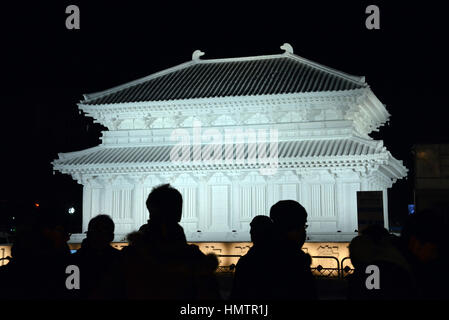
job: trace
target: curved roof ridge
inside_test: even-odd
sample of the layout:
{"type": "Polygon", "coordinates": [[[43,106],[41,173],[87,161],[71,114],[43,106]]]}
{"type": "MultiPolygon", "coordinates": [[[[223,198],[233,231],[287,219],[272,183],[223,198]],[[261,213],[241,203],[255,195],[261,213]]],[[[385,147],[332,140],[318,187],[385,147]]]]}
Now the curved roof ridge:
{"type": "Polygon", "coordinates": [[[286,52],[284,55],[289,55],[296,59],[298,59],[302,62],[307,63],[307,64],[328,72],[335,74],[348,79],[356,82],[363,85],[367,85],[365,81],[365,76],[359,76],[350,74],[339,70],[334,68],[329,67],[313,61],[297,55],[295,54],[286,52]]]}
{"type": "Polygon", "coordinates": [[[115,86],[111,88],[104,90],[95,92],[88,94],[82,94],[85,100],[80,102],[88,102],[88,100],[94,100],[114,92],[115,91],[119,91],[142,83],[157,77],[185,68],[197,62],[195,60],[191,60],[174,66],[166,69],[161,70],[151,74],[126,83],[121,85],[115,86]]]}
{"type": "Polygon", "coordinates": [[[79,103],[88,104],[108,104],[153,101],[184,100],[199,98],[206,98],[236,96],[267,95],[271,94],[337,91],[359,89],[369,87],[364,81],[364,77],[354,76],[320,64],[288,52],[280,54],[231,58],[205,59],[196,58],[127,83],[105,90],[89,94],[84,94],[84,100],[79,103]]]}

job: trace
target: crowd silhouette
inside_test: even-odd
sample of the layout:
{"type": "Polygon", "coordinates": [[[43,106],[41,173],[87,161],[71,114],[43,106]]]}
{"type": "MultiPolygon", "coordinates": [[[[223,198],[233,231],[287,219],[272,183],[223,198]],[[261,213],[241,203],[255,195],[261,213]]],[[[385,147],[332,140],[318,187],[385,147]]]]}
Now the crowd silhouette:
{"type": "MultiPolygon", "coordinates": [[[[168,184],[153,188],[146,201],[150,219],[137,231],[131,233],[127,236],[129,245],[120,250],[113,248],[111,244],[114,238],[114,221],[108,216],[103,214],[95,217],[89,222],[86,236],[77,252],[72,254],[67,243],[70,237],[56,216],[43,217],[26,216],[17,228],[17,234],[11,249],[12,259],[7,265],[0,267],[0,299],[66,299],[70,300],[105,299],[194,300],[200,301],[229,299],[233,301],[250,300],[319,300],[316,281],[311,269],[312,258],[301,249],[306,241],[307,213],[302,205],[292,200],[282,200],[272,206],[268,215],[263,214],[254,217],[250,224],[250,233],[253,244],[248,253],[240,258],[235,268],[232,290],[229,297],[223,297],[217,277],[218,257],[212,254],[206,255],[195,245],[187,243],[184,231],[180,224],[183,202],[180,192],[168,184]],[[80,274],[79,289],[69,290],[66,285],[67,277],[66,268],[70,265],[78,266],[80,274]]],[[[355,270],[345,281],[347,289],[344,297],[349,300],[366,299],[448,299],[448,278],[445,274],[448,266],[446,233],[448,215],[444,211],[435,209],[417,213],[409,217],[400,237],[396,237],[380,226],[370,226],[359,232],[349,245],[350,257],[355,270]],[[375,265],[379,271],[379,288],[371,289],[367,285],[367,267],[375,265]]]]}

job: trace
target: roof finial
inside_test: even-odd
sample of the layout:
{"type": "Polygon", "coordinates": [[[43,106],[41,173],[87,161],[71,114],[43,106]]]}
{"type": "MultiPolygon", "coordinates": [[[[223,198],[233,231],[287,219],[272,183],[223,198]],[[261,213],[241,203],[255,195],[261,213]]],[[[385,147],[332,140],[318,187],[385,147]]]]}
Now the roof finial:
{"type": "Polygon", "coordinates": [[[288,43],[284,43],[280,48],[285,51],[286,54],[287,52],[293,54],[293,47],[288,43]]]}
{"type": "Polygon", "coordinates": [[[199,60],[201,56],[203,56],[205,53],[200,50],[195,50],[192,55],[192,60],[199,60]]]}

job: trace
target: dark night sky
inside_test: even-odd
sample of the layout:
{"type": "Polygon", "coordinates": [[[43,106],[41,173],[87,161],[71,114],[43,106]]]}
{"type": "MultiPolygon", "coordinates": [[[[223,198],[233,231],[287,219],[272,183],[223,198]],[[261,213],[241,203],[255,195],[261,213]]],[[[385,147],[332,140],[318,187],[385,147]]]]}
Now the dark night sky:
{"type": "MultiPolygon", "coordinates": [[[[81,187],[68,176],[53,175],[50,163],[59,153],[84,149],[98,144],[102,127],[78,113],[76,104],[84,94],[103,90],[190,60],[193,51],[198,48],[205,52],[204,59],[281,53],[279,46],[286,42],[293,46],[295,54],[351,74],[364,75],[376,95],[386,106],[391,115],[390,124],[370,136],[383,140],[388,149],[413,172],[411,148],[413,144],[425,142],[449,142],[449,128],[446,122],[446,110],[449,104],[445,77],[448,73],[448,56],[445,12],[436,1],[419,4],[414,2],[340,1],[336,5],[318,1],[266,2],[248,2],[245,6],[237,2],[197,2],[164,4],[151,2],[145,6],[141,2],[104,2],[60,1],[60,4],[25,3],[1,6],[2,78],[2,178],[0,200],[11,207],[31,204],[36,201],[48,206],[60,208],[81,204],[81,187]],[[77,3],[81,12],[81,30],[66,30],[65,25],[65,7],[77,3]],[[380,30],[366,30],[365,25],[365,9],[371,3],[380,7],[380,30]]],[[[394,220],[406,213],[406,205],[412,201],[412,182],[410,178],[396,183],[390,193],[390,214],[394,220]]]]}

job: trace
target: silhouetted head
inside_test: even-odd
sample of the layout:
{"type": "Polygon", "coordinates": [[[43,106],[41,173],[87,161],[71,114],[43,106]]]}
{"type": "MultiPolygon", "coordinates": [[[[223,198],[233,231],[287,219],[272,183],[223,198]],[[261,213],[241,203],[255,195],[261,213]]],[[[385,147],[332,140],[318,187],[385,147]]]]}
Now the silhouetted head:
{"type": "Polygon", "coordinates": [[[272,219],[267,216],[259,215],[254,217],[250,224],[251,229],[250,230],[251,240],[255,245],[262,243],[262,244],[267,243],[272,239],[273,229],[273,223],[272,219]]]}
{"type": "Polygon", "coordinates": [[[156,246],[164,244],[165,245],[186,245],[186,239],[184,231],[181,225],[177,223],[160,223],[160,221],[155,221],[154,219],[150,219],[147,224],[143,225],[139,230],[139,232],[142,236],[143,242],[148,245],[156,246]]]}
{"type": "Polygon", "coordinates": [[[307,213],[304,207],[296,201],[292,200],[281,200],[272,206],[270,210],[270,217],[273,221],[276,228],[281,238],[291,241],[302,246],[304,244],[306,237],[306,231],[307,213]]]}
{"type": "Polygon", "coordinates": [[[378,245],[381,245],[388,241],[390,241],[390,234],[387,229],[380,225],[375,224],[377,225],[370,225],[363,229],[360,233],[362,236],[366,236],[367,237],[374,243],[378,245]]]}
{"type": "Polygon", "coordinates": [[[113,221],[110,216],[104,214],[100,214],[93,218],[89,221],[87,235],[87,239],[90,245],[98,248],[102,248],[110,245],[114,238],[114,232],[115,226],[113,221]]]}
{"type": "Polygon", "coordinates": [[[183,202],[181,193],[177,189],[173,188],[170,184],[165,184],[160,186],[153,188],[147,199],[146,204],[150,216],[150,220],[157,222],[170,223],[176,223],[180,222],[182,214],[182,208],[183,202]]]}
{"type": "Polygon", "coordinates": [[[16,229],[16,236],[13,243],[11,250],[12,257],[17,261],[22,260],[34,259],[39,256],[39,246],[42,246],[43,242],[43,236],[42,232],[33,226],[26,224],[18,225],[16,229]]]}
{"type": "Polygon", "coordinates": [[[16,237],[11,250],[14,258],[25,259],[48,254],[52,255],[61,253],[65,254],[69,252],[67,242],[70,237],[66,227],[66,222],[63,216],[55,210],[51,208],[47,208],[36,213],[25,213],[19,220],[16,229],[16,237]]]}
{"type": "Polygon", "coordinates": [[[373,260],[374,252],[374,245],[372,240],[367,236],[360,235],[355,237],[351,240],[349,246],[349,253],[351,261],[355,269],[359,269],[369,264],[373,260]]]}
{"type": "Polygon", "coordinates": [[[413,256],[422,262],[429,262],[447,255],[447,243],[448,243],[446,234],[448,225],[448,214],[443,210],[439,210],[438,208],[434,208],[418,212],[414,215],[408,217],[401,234],[401,239],[404,245],[413,256]]]}
{"type": "Polygon", "coordinates": [[[212,273],[216,271],[219,265],[219,260],[217,255],[213,253],[208,253],[205,257],[205,263],[206,271],[212,273]]]}

